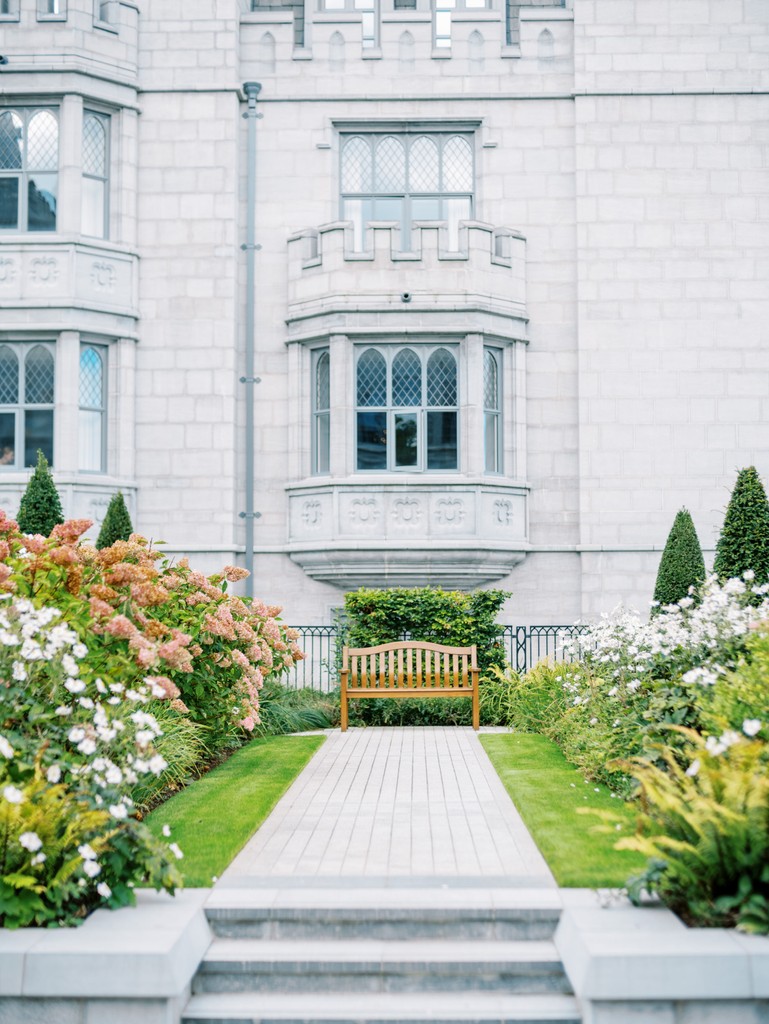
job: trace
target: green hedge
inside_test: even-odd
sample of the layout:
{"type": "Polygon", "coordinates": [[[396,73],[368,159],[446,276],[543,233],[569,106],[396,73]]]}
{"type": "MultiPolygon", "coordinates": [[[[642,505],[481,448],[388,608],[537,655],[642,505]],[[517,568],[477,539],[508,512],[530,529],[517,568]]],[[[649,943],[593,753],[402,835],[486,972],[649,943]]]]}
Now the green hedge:
{"type": "Polygon", "coordinates": [[[455,646],[477,645],[479,668],[484,675],[493,666],[503,667],[506,661],[500,628],[496,622],[496,616],[510,593],[499,590],[476,591],[472,593],[445,591],[440,588],[423,587],[419,588],[362,589],[345,595],[346,643],[352,647],[366,647],[396,641],[407,635],[409,639],[455,646]]]}
{"type": "MultiPolygon", "coordinates": [[[[509,593],[499,590],[478,591],[469,593],[425,587],[421,588],[360,589],[347,594],[345,600],[345,643],[352,647],[367,647],[399,640],[405,637],[414,640],[458,646],[477,645],[478,662],[482,677],[495,666],[502,668],[506,660],[500,629],[495,620],[509,593]]],[[[470,699],[417,699],[411,700],[357,700],[350,703],[350,724],[385,725],[446,725],[471,724],[470,699]]]]}

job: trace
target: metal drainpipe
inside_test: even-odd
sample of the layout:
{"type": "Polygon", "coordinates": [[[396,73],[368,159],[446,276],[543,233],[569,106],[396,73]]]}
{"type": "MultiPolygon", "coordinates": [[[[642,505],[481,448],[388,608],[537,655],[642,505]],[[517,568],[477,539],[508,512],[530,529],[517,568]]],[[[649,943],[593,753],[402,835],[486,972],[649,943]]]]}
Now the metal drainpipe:
{"type": "Polygon", "coordinates": [[[240,382],[245,385],[245,463],[245,511],[239,512],[239,517],[245,521],[245,566],[250,575],[246,581],[246,597],[254,597],[254,523],[262,514],[254,510],[254,469],[255,457],[254,434],[254,386],[261,379],[254,376],[255,346],[255,254],[262,247],[255,242],[256,184],[256,120],[262,116],[256,110],[256,101],[262,85],[257,82],[245,82],[243,88],[247,101],[247,110],[242,116],[248,121],[247,150],[247,211],[246,242],[240,248],[246,252],[247,280],[246,285],[245,375],[240,377],[240,382]]]}

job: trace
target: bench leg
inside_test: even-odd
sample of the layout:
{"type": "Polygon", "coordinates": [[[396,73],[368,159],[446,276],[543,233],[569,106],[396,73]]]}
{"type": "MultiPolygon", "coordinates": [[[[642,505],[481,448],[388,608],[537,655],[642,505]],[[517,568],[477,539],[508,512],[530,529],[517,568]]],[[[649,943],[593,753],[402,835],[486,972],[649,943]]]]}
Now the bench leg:
{"type": "Polygon", "coordinates": [[[340,726],[342,732],[347,731],[348,727],[348,709],[347,694],[343,691],[341,695],[341,700],[340,704],[341,710],[341,717],[340,726]]]}
{"type": "Polygon", "coordinates": [[[474,731],[478,731],[479,727],[479,694],[477,685],[473,692],[472,701],[472,723],[474,731]]]}

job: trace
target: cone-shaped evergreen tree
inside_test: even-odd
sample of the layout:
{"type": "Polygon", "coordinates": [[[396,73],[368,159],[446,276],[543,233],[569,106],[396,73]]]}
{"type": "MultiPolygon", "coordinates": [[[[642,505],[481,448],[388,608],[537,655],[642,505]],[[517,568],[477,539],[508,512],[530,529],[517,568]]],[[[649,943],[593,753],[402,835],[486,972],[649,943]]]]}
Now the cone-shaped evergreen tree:
{"type": "Polygon", "coordinates": [[[98,549],[109,547],[118,540],[128,540],[134,529],[122,494],[119,490],[111,499],[104,519],[101,528],[96,545],[98,549]]]}
{"type": "Polygon", "coordinates": [[[769,581],[769,504],[765,490],[755,467],[751,466],[740,471],[726,511],[725,519],[717,545],[714,572],[723,580],[734,577],[740,577],[748,570],[755,572],[755,584],[761,584],[769,581]]]}
{"type": "Polygon", "coordinates": [[[653,599],[661,605],[674,604],[687,595],[690,587],[700,585],[705,579],[706,573],[701,547],[691,515],[687,509],[682,508],[677,514],[669,534],[659,567],[653,599]]]}
{"type": "Polygon", "coordinates": [[[20,530],[24,533],[49,536],[54,526],[64,522],[61,501],[49,469],[48,463],[42,451],[37,451],[37,465],[22,497],[17,518],[20,530]]]}

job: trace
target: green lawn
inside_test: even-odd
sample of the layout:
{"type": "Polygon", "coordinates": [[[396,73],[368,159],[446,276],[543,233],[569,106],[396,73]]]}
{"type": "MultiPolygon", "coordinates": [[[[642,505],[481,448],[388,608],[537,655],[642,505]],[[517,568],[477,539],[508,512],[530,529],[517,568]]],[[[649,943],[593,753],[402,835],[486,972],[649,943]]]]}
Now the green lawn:
{"type": "Polygon", "coordinates": [[[495,768],[560,886],[565,887],[611,888],[624,886],[629,876],[639,872],[647,862],[644,857],[631,851],[618,851],[613,848],[618,837],[632,834],[635,829],[635,814],[620,798],[613,798],[605,786],[585,782],[582,774],[567,761],[556,744],[543,736],[526,734],[487,734],[481,736],[481,741],[495,768]],[[601,821],[591,815],[578,814],[577,810],[584,807],[608,810],[618,815],[620,828],[608,833],[596,831],[601,821]]]}
{"type": "Polygon", "coordinates": [[[185,856],[179,863],[187,887],[208,887],[224,870],[266,818],[279,799],[324,741],[324,736],[284,736],[255,739],[240,749],[221,765],[162,804],[145,819],[155,835],[161,836],[164,824],[171,827],[170,840],[178,844],[185,856]]]}

